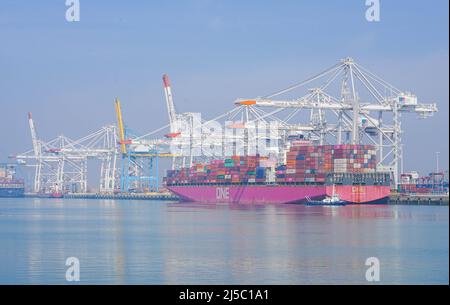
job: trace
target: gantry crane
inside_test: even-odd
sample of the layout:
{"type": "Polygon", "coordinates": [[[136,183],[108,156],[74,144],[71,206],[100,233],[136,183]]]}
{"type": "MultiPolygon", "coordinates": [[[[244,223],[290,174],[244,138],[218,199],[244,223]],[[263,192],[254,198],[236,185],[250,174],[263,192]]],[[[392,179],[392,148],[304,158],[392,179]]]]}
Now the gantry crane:
{"type": "Polygon", "coordinates": [[[18,164],[35,168],[35,173],[33,189],[34,193],[57,194],[61,194],[69,192],[78,192],[83,193],[87,192],[87,182],[88,160],[95,159],[101,162],[99,191],[102,193],[111,193],[115,189],[116,161],[117,151],[116,126],[106,126],[95,132],[87,136],[77,140],[73,140],[63,135],[61,135],[50,141],[46,142],[38,138],[34,121],[31,113],[29,113],[28,118],[32,141],[33,149],[23,153],[14,156],[18,164]]]}
{"type": "Polygon", "coordinates": [[[437,110],[436,104],[419,104],[415,95],[398,89],[358,64],[352,58],[345,58],[337,64],[306,80],[274,93],[263,97],[239,99],[234,102],[240,107],[253,108],[275,108],[279,110],[293,110],[286,119],[282,120],[282,126],[287,130],[299,130],[317,138],[320,143],[331,142],[339,144],[345,143],[359,144],[365,141],[376,146],[379,158],[379,169],[392,171],[395,184],[397,184],[402,156],[401,130],[401,113],[416,113],[421,118],[426,118],[433,115],[437,110]],[[277,96],[288,93],[295,89],[304,87],[316,81],[322,81],[321,86],[310,89],[302,98],[274,100],[277,96]],[[307,124],[289,123],[294,116],[302,109],[310,111],[307,124]],[[327,90],[332,90],[333,86],[340,89],[338,94],[334,96],[328,93],[327,90]],[[392,117],[392,123],[387,123],[385,113],[390,113],[392,117]],[[333,114],[335,118],[334,122],[330,123],[329,113],[333,114]],[[336,86],[336,80],[341,76],[340,86],[336,86]],[[342,134],[348,135],[345,139],[342,134]]]}
{"type": "Polygon", "coordinates": [[[157,191],[159,187],[159,158],[173,158],[176,156],[169,152],[168,149],[170,140],[166,138],[156,139],[151,139],[147,138],[154,133],[143,135],[138,135],[130,129],[125,126],[123,116],[120,100],[117,98],[115,101],[115,106],[119,136],[119,142],[122,160],[121,172],[120,179],[121,191],[126,192],[148,192],[157,191]]]}
{"type": "Polygon", "coordinates": [[[150,192],[158,190],[158,151],[155,147],[149,146],[134,140],[130,130],[126,129],[124,124],[121,106],[118,97],[115,101],[115,107],[117,118],[117,123],[119,130],[119,141],[122,160],[120,184],[121,182],[120,190],[123,192],[150,192]]]}
{"type": "Polygon", "coordinates": [[[285,151],[289,148],[291,136],[300,135],[318,144],[356,144],[365,143],[375,145],[379,160],[378,169],[391,171],[396,185],[399,177],[400,166],[403,156],[401,138],[401,113],[416,113],[421,118],[426,118],[438,111],[436,104],[419,104],[415,95],[398,89],[355,62],[350,58],[345,58],[335,65],[312,77],[269,95],[255,98],[236,99],[233,109],[210,120],[203,120],[198,113],[176,113],[169,79],[167,75],[162,76],[169,124],[143,135],[137,135],[125,127],[120,102],[117,98],[115,104],[118,130],[115,126],[108,126],[88,136],[75,141],[63,136],[48,142],[39,141],[31,113],[29,120],[33,149],[17,156],[18,160],[32,160],[35,167],[34,191],[41,192],[49,189],[59,191],[74,183],[84,192],[87,188],[87,158],[94,158],[102,161],[100,191],[113,192],[117,186],[116,156],[122,156],[121,183],[120,187],[122,191],[144,188],[151,190],[158,187],[157,157],[173,158],[173,168],[190,166],[194,163],[203,161],[216,156],[199,149],[205,145],[219,146],[222,151],[241,142],[246,147],[243,154],[251,154],[250,143],[259,140],[267,140],[270,136],[255,134],[256,124],[264,122],[271,133],[276,125],[278,147],[272,151],[282,163],[285,151]],[[223,127],[235,130],[236,134],[229,134],[213,137],[208,125],[217,121],[224,121],[223,127]],[[307,89],[299,98],[277,98],[298,89],[307,89]],[[168,148],[179,145],[182,149],[176,154],[168,148]],[[154,137],[168,128],[169,132],[158,138],[154,137]],[[196,130],[196,124],[201,124],[201,133],[196,130]]]}

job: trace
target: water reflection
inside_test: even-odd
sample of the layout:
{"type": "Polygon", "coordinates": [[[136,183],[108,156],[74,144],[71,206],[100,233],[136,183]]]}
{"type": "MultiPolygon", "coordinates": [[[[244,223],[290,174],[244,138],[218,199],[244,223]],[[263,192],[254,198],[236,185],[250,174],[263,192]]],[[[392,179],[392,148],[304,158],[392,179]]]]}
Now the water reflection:
{"type": "Polygon", "coordinates": [[[332,208],[295,205],[265,205],[250,206],[102,200],[23,199],[11,201],[0,200],[0,283],[65,283],[65,259],[71,255],[80,258],[82,283],[198,284],[250,284],[365,283],[365,258],[372,256],[378,257],[382,265],[382,282],[387,283],[448,283],[448,207],[368,206],[351,206],[332,208]]]}

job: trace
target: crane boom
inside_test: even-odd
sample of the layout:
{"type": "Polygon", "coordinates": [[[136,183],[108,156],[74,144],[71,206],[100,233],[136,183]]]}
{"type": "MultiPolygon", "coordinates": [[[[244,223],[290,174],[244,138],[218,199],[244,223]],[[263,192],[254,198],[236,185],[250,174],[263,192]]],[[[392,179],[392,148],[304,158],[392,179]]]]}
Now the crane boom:
{"type": "Polygon", "coordinates": [[[32,117],[32,113],[30,111],[28,114],[29,125],[31,133],[32,141],[34,156],[35,159],[39,161],[35,169],[34,189],[35,193],[40,191],[41,169],[42,165],[40,161],[41,157],[41,145],[38,139],[34,122],[32,117]]]}
{"type": "Polygon", "coordinates": [[[32,139],[33,149],[36,158],[37,157],[41,154],[40,153],[39,144],[37,136],[36,130],[32,116],[32,114],[30,111],[28,114],[29,125],[32,139]]]}
{"type": "Polygon", "coordinates": [[[122,154],[126,154],[127,153],[126,144],[125,134],[123,120],[120,102],[121,101],[117,98],[115,101],[115,108],[117,116],[118,125],[119,129],[119,133],[121,149],[122,154]]]}
{"type": "Polygon", "coordinates": [[[167,107],[169,118],[170,127],[170,131],[171,133],[175,133],[177,132],[175,124],[176,120],[176,114],[173,99],[169,78],[167,74],[163,74],[163,80],[165,96],[167,107]]]}
{"type": "MultiPolygon", "coordinates": [[[[251,105],[259,107],[288,108],[317,109],[333,110],[352,111],[354,107],[350,104],[346,104],[335,102],[322,103],[318,104],[308,99],[288,100],[274,100],[263,98],[257,98],[252,100],[244,99],[239,99],[235,101],[235,104],[239,106],[247,106],[251,105]]],[[[414,112],[428,114],[432,114],[438,111],[436,104],[417,104],[413,105],[406,105],[400,106],[399,111],[404,112],[414,112]]],[[[360,103],[360,111],[379,111],[392,112],[394,107],[391,102],[385,102],[387,103],[380,104],[360,103]]]]}

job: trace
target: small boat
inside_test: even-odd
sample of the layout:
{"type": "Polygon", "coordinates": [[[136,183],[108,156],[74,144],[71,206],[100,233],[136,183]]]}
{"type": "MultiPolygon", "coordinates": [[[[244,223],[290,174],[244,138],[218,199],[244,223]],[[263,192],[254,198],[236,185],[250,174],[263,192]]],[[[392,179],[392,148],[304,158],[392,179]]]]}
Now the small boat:
{"type": "Polygon", "coordinates": [[[344,206],[346,205],[346,201],[340,199],[340,198],[339,194],[335,193],[334,189],[335,189],[333,184],[333,192],[331,197],[326,197],[325,199],[321,200],[313,200],[309,197],[308,196],[306,197],[307,201],[304,205],[313,206],[344,206]]]}

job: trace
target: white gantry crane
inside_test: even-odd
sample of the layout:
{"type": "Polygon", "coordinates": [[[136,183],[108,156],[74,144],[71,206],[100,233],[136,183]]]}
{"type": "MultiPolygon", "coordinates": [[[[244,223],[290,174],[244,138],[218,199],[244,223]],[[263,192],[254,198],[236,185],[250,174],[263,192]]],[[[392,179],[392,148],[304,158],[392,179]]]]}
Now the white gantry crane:
{"type": "Polygon", "coordinates": [[[290,112],[284,119],[280,119],[286,132],[299,131],[322,144],[328,143],[337,144],[351,143],[356,144],[365,143],[375,145],[377,149],[379,160],[378,169],[383,170],[388,170],[392,172],[395,184],[397,185],[402,157],[401,130],[401,113],[416,113],[421,118],[426,118],[437,112],[437,104],[419,104],[415,95],[398,89],[363,67],[350,58],[345,58],[337,64],[328,69],[306,80],[269,95],[251,99],[239,99],[234,103],[240,107],[252,108],[256,111],[261,108],[276,108],[275,113],[279,115],[284,111],[290,112]],[[274,98],[300,88],[307,89],[306,94],[299,98],[279,99],[274,98]],[[298,116],[302,109],[310,113],[302,116],[305,123],[291,122],[298,116]],[[321,83],[313,88],[304,88],[315,83],[321,83]]]}
{"type": "Polygon", "coordinates": [[[73,140],[63,135],[47,142],[40,140],[37,136],[36,128],[31,113],[29,113],[28,117],[33,146],[32,150],[26,152],[15,156],[18,163],[35,168],[35,173],[33,187],[34,193],[45,193],[49,194],[54,193],[76,192],[83,193],[87,192],[87,186],[88,160],[97,160],[101,162],[100,171],[100,180],[99,191],[102,193],[112,193],[117,187],[115,183],[117,176],[116,165],[118,153],[117,142],[117,134],[115,126],[107,126],[87,136],[77,140],[73,140]]]}

